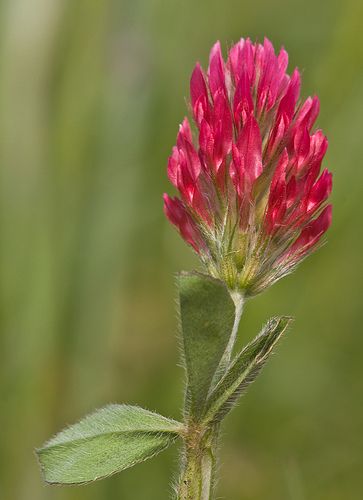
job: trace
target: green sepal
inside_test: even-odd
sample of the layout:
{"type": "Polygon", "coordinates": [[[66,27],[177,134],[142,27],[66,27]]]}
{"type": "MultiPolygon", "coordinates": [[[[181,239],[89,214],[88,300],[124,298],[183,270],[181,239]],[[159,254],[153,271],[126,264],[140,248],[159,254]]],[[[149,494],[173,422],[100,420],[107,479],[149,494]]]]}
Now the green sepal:
{"type": "Polygon", "coordinates": [[[178,279],[180,298],[180,319],[184,361],[187,375],[187,394],[186,409],[196,420],[202,415],[206,399],[214,376],[217,370],[227,346],[233,327],[235,315],[235,305],[225,284],[219,280],[196,272],[179,274],[178,279]]]}
{"type": "Polygon", "coordinates": [[[45,481],[51,484],[81,484],[101,479],[123,470],[152,457],[164,449],[176,439],[182,430],[182,424],[136,406],[120,405],[109,405],[87,416],[79,422],[60,432],[41,448],[36,450],[45,481]]]}
{"type": "Polygon", "coordinates": [[[284,316],[270,319],[256,338],[252,341],[235,357],[226,373],[211,393],[207,401],[205,414],[203,418],[203,423],[208,424],[220,422],[224,417],[236,403],[239,397],[246,391],[248,387],[256,378],[271,354],[274,347],[285,331],[291,322],[293,318],[284,316]]]}

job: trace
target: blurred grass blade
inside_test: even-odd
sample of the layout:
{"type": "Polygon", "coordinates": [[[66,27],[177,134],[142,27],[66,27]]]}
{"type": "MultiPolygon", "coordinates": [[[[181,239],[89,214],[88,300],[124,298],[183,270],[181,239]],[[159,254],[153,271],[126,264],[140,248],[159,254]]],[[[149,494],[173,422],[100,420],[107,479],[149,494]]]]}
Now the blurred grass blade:
{"type": "Polygon", "coordinates": [[[221,421],[224,417],[234,405],[238,399],[247,389],[250,383],[254,381],[258,375],[272,352],[272,349],[286,330],[292,319],[291,317],[277,317],[269,320],[258,336],[251,342],[236,356],[227,372],[215,388],[208,399],[206,406],[205,416],[202,420],[206,423],[217,422],[221,421]]]}
{"type": "Polygon", "coordinates": [[[211,382],[227,346],[233,328],[235,313],[235,305],[225,284],[218,280],[195,272],[193,273],[181,273],[178,278],[180,297],[180,315],[185,363],[187,374],[187,402],[190,411],[196,418],[202,414],[211,382]]]}
{"type": "Polygon", "coordinates": [[[46,482],[54,484],[79,484],[97,480],[123,470],[145,460],[150,458],[164,449],[177,438],[182,428],[182,424],[138,407],[123,405],[110,405],[97,411],[59,433],[42,447],[36,451],[46,482]]]}

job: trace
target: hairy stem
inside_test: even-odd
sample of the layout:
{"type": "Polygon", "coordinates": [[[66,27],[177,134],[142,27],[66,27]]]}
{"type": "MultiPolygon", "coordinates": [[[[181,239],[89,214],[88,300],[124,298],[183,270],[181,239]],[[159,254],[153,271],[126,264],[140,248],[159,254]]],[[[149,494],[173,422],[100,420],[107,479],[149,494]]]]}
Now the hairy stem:
{"type": "Polygon", "coordinates": [[[185,438],[185,446],[183,454],[182,467],[182,472],[178,489],[177,500],[211,500],[213,491],[215,464],[216,463],[215,454],[216,444],[218,436],[218,430],[216,427],[205,431],[192,424],[189,427],[187,435],[185,438]]]}

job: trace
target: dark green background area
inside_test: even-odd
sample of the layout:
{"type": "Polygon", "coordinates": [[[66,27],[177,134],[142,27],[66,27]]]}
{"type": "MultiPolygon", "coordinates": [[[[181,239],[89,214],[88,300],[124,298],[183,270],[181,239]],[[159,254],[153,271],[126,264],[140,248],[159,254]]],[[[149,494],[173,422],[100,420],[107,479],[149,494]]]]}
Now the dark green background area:
{"type": "Polygon", "coordinates": [[[175,293],[173,272],[196,267],[198,261],[163,217],[161,195],[166,190],[173,192],[166,179],[165,165],[186,108],[190,73],[197,58],[205,65],[211,45],[219,38],[225,48],[244,35],[260,40],[267,35],[277,48],[283,43],[290,55],[290,71],[296,64],[303,72],[303,96],[318,92],[321,102],[320,124],[331,142],[324,165],[334,172],[334,222],[326,246],[302,264],[299,270],[247,305],[241,324],[241,343],[253,336],[269,316],[288,313],[297,317],[293,327],[264,372],[225,424],[219,497],[228,500],[361,500],[363,487],[363,423],[362,232],[363,3],[358,0],[324,1],[72,0],[3,0],[0,4],[0,495],[3,500],[164,500],[170,495],[170,479],[177,472],[177,448],[108,480],[79,488],[50,488],[42,485],[33,450],[53,433],[92,409],[110,402],[133,402],[177,419],[182,405],[182,376],[175,339],[175,293]]]}

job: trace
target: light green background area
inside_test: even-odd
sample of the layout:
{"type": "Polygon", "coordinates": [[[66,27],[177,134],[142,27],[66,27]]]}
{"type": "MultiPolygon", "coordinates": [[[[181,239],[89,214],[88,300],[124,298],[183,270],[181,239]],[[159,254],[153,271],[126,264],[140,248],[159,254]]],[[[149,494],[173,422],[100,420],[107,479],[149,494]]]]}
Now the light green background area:
{"type": "Polygon", "coordinates": [[[294,326],[258,380],[224,425],[219,497],[228,500],[361,500],[363,487],[362,245],[363,117],[363,2],[316,1],[81,0],[3,0],[0,4],[0,470],[0,498],[6,500],[167,500],[177,469],[177,448],[102,482],[79,488],[50,488],[42,485],[33,450],[57,431],[94,408],[110,402],[130,402],[178,419],[182,403],[182,370],[177,365],[174,271],[196,267],[197,260],[163,217],[161,195],[166,190],[173,192],[166,179],[165,165],[186,108],[190,72],[198,58],[205,66],[210,46],[219,38],[225,48],[242,36],[260,39],[266,34],[278,48],[283,43],[290,55],[290,71],[296,64],[303,70],[303,96],[318,92],[321,102],[320,124],[331,142],[324,165],[334,172],[334,222],[326,246],[300,266],[299,270],[247,305],[241,324],[241,343],[253,336],[269,316],[288,313],[297,317],[294,326]]]}

